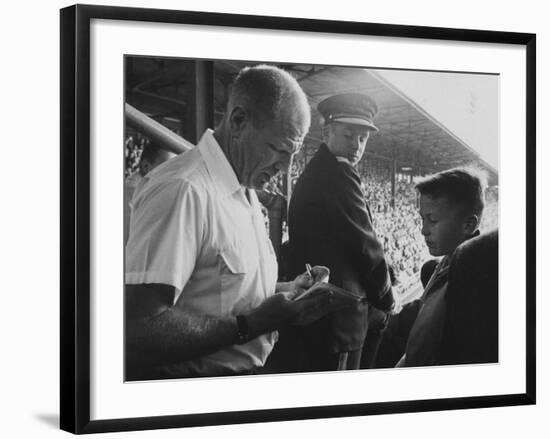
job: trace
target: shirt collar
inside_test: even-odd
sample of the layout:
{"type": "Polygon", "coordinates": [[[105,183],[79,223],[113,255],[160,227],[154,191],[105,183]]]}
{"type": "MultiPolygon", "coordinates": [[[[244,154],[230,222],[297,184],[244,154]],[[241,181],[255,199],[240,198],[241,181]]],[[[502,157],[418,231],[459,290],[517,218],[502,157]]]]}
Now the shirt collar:
{"type": "Polygon", "coordinates": [[[352,166],[351,162],[347,159],[343,157],[335,156],[335,157],[338,162],[350,164],[348,165],[352,166]]]}
{"type": "Polygon", "coordinates": [[[321,144],[321,149],[323,149],[324,148],[329,155],[334,158],[337,162],[341,163],[345,163],[353,167],[353,166],[349,160],[347,158],[334,155],[330,150],[328,147],[329,146],[325,143],[321,144]]]}
{"type": "Polygon", "coordinates": [[[424,302],[428,296],[432,294],[436,290],[435,285],[443,281],[446,282],[447,280],[447,274],[449,270],[449,256],[444,256],[439,262],[431,276],[427,284],[421,297],[421,301],[424,302]]]}
{"type": "MultiPolygon", "coordinates": [[[[428,283],[425,288],[424,292],[422,296],[422,301],[426,298],[428,294],[432,292],[432,286],[442,278],[442,276],[446,276],[443,279],[447,279],[446,275],[450,268],[450,256],[446,255],[440,261],[436,267],[428,283]]],[[[476,230],[465,242],[471,239],[480,235],[480,231],[476,230]]]]}
{"type": "Polygon", "coordinates": [[[212,178],[214,184],[222,196],[227,196],[232,194],[241,188],[241,186],[230,164],[213,134],[213,130],[207,129],[201,138],[197,146],[204,160],[209,173],[212,178]]]}

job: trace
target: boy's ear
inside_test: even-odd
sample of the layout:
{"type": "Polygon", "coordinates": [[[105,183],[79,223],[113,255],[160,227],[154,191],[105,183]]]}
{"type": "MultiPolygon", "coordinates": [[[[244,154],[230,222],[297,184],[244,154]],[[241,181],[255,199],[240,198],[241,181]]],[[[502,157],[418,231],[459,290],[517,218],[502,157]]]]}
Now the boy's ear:
{"type": "Polygon", "coordinates": [[[235,106],[232,110],[229,117],[229,124],[233,137],[239,137],[241,132],[243,131],[249,121],[249,115],[246,110],[239,106],[235,106]]]}
{"type": "Polygon", "coordinates": [[[464,223],[464,230],[466,235],[469,236],[473,234],[477,229],[479,225],[479,217],[476,215],[471,215],[466,218],[466,219],[464,223]]]}

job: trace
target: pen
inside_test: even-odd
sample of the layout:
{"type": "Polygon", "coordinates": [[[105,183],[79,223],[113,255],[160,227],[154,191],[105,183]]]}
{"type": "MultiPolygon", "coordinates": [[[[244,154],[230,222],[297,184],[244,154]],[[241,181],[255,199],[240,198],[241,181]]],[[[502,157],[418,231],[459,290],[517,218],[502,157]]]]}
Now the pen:
{"type": "Polygon", "coordinates": [[[311,272],[311,268],[310,264],[306,264],[306,266],[305,264],[306,270],[309,276],[313,278],[313,276],[311,272]]]}

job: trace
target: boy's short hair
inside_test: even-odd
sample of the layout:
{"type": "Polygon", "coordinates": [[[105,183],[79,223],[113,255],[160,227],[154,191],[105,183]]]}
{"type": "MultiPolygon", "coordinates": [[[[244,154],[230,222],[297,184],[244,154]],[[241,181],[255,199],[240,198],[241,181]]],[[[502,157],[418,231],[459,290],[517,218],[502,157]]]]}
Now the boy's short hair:
{"type": "Polygon", "coordinates": [[[423,177],[416,183],[415,187],[421,195],[427,195],[433,198],[445,197],[453,204],[463,207],[467,212],[481,217],[485,204],[485,190],[487,186],[487,178],[484,171],[471,168],[455,168],[423,177]]]}

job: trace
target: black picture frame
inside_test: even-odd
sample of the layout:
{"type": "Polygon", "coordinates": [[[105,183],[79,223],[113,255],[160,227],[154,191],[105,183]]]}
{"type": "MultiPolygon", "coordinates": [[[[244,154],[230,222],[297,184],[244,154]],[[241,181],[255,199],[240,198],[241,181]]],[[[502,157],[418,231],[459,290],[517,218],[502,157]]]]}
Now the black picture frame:
{"type": "Polygon", "coordinates": [[[336,417],[534,404],[536,399],[535,303],[536,261],[536,187],[535,152],[536,130],[536,40],[535,34],[319,20],[150,9],[76,5],[61,10],[60,30],[61,132],[61,223],[61,275],[60,423],[63,430],[75,433],[91,433],[151,429],[336,417]],[[520,45],[526,47],[526,156],[527,160],[526,229],[526,359],[525,393],[489,396],[308,407],[216,413],[187,414],[123,419],[90,420],[90,125],[90,22],[94,19],[171,23],[359,35],[520,45]]]}

